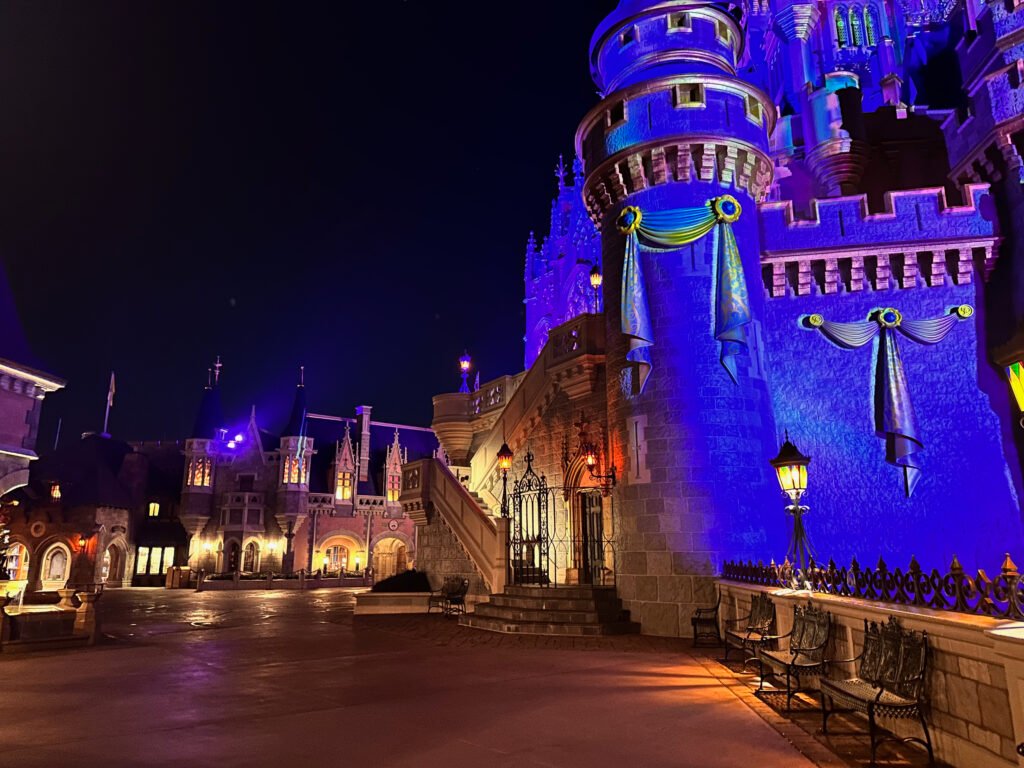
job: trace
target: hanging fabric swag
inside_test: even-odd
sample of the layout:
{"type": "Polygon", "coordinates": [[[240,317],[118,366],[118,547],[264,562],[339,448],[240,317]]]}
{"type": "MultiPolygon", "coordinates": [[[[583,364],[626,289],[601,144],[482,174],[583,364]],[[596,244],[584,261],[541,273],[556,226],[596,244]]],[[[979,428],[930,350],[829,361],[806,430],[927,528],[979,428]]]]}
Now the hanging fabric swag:
{"type": "Polygon", "coordinates": [[[889,308],[874,311],[866,322],[842,323],[826,321],[819,313],[806,318],[807,325],[819,331],[836,346],[851,350],[864,346],[880,334],[874,381],[874,418],[876,435],[886,441],[886,462],[902,469],[905,494],[910,497],[920,477],[921,469],[917,453],[924,448],[920,438],[897,340],[897,332],[920,344],[933,345],[943,340],[958,321],[972,316],[974,311],[970,305],[960,305],[944,316],[928,320],[906,320],[897,309],[889,308]]]}
{"type": "Polygon", "coordinates": [[[621,296],[621,328],[629,343],[626,360],[639,366],[639,389],[642,393],[652,366],[650,348],[654,344],[640,256],[640,246],[653,251],[668,251],[694,242],[712,232],[715,238],[716,267],[714,336],[721,344],[720,361],[735,383],[737,379],[736,357],[747,344],[743,326],[751,321],[748,293],[738,249],[731,225],[741,215],[741,206],[734,197],[727,195],[709,200],[704,206],[664,211],[644,212],[634,206],[627,206],[618,217],[617,226],[626,237],[621,296]]]}

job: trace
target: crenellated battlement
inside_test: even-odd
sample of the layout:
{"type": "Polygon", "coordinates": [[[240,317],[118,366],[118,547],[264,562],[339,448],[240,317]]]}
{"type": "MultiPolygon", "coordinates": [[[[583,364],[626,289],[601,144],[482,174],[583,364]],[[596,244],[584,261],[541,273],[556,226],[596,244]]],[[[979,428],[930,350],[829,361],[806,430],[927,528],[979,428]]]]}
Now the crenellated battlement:
{"type": "Polygon", "coordinates": [[[971,283],[974,266],[980,266],[987,277],[996,259],[995,247],[999,240],[993,215],[985,213],[981,206],[989,191],[988,184],[969,184],[964,190],[969,202],[961,206],[949,206],[943,189],[906,190],[886,193],[883,212],[870,212],[865,196],[811,201],[811,219],[799,219],[790,201],[767,203],[760,206],[763,275],[767,292],[773,297],[810,294],[814,284],[822,294],[838,293],[840,284],[848,291],[941,286],[951,281],[959,285],[971,283]]]}

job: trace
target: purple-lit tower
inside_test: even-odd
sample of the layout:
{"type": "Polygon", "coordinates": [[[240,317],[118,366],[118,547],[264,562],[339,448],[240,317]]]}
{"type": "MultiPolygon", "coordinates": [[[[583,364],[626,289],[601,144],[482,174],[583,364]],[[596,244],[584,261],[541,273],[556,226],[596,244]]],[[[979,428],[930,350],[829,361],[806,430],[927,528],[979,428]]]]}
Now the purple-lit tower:
{"type": "Polygon", "coordinates": [[[765,458],[774,450],[774,427],[759,343],[763,296],[758,290],[760,249],[756,203],[766,197],[773,177],[767,139],[775,123],[775,107],[761,90],[735,74],[744,54],[746,21],[739,9],[716,3],[623,0],[594,32],[590,54],[592,77],[604,99],[585,116],[576,134],[577,151],[585,164],[584,200],[601,233],[608,346],[608,423],[613,455],[624,475],[617,502],[620,515],[618,588],[623,599],[648,632],[675,634],[687,623],[693,604],[708,601],[709,576],[718,570],[721,554],[738,547],[778,551],[779,542],[766,539],[763,512],[776,499],[765,458]],[[736,384],[719,363],[719,347],[708,326],[716,265],[711,236],[671,252],[641,254],[653,332],[655,365],[643,391],[639,392],[638,369],[625,361],[625,340],[620,331],[620,291],[625,240],[615,221],[627,204],[650,212],[697,207],[725,193],[735,197],[744,210],[734,229],[750,293],[753,322],[747,326],[748,353],[740,356],[736,384]],[[658,575],[658,589],[645,590],[646,579],[658,575]],[[661,561],[666,547],[671,556],[667,571],[661,561]]]}

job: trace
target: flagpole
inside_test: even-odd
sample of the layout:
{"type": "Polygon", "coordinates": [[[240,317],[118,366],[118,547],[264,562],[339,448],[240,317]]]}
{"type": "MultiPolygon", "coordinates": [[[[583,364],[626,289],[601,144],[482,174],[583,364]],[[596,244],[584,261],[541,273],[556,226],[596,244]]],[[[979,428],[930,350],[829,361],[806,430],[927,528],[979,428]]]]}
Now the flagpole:
{"type": "Polygon", "coordinates": [[[108,429],[109,415],[115,389],[115,383],[114,372],[112,371],[106,404],[102,436],[109,437],[108,429]]]}

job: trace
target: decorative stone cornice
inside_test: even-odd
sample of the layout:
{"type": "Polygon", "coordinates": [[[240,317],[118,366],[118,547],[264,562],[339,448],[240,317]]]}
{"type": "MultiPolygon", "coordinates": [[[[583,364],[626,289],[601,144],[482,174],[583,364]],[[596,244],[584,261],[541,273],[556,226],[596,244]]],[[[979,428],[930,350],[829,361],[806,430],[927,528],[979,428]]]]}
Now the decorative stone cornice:
{"type": "Polygon", "coordinates": [[[629,195],[660,184],[691,181],[716,182],[746,193],[756,201],[764,200],[772,179],[772,163],[762,150],[744,142],[709,136],[680,136],[636,146],[612,156],[588,175],[584,189],[584,200],[591,217],[599,228],[606,213],[624,202],[629,195]]]}
{"type": "Polygon", "coordinates": [[[790,5],[780,10],[775,16],[774,30],[777,35],[788,42],[796,40],[808,41],[820,15],[818,9],[815,5],[790,5]]]}

